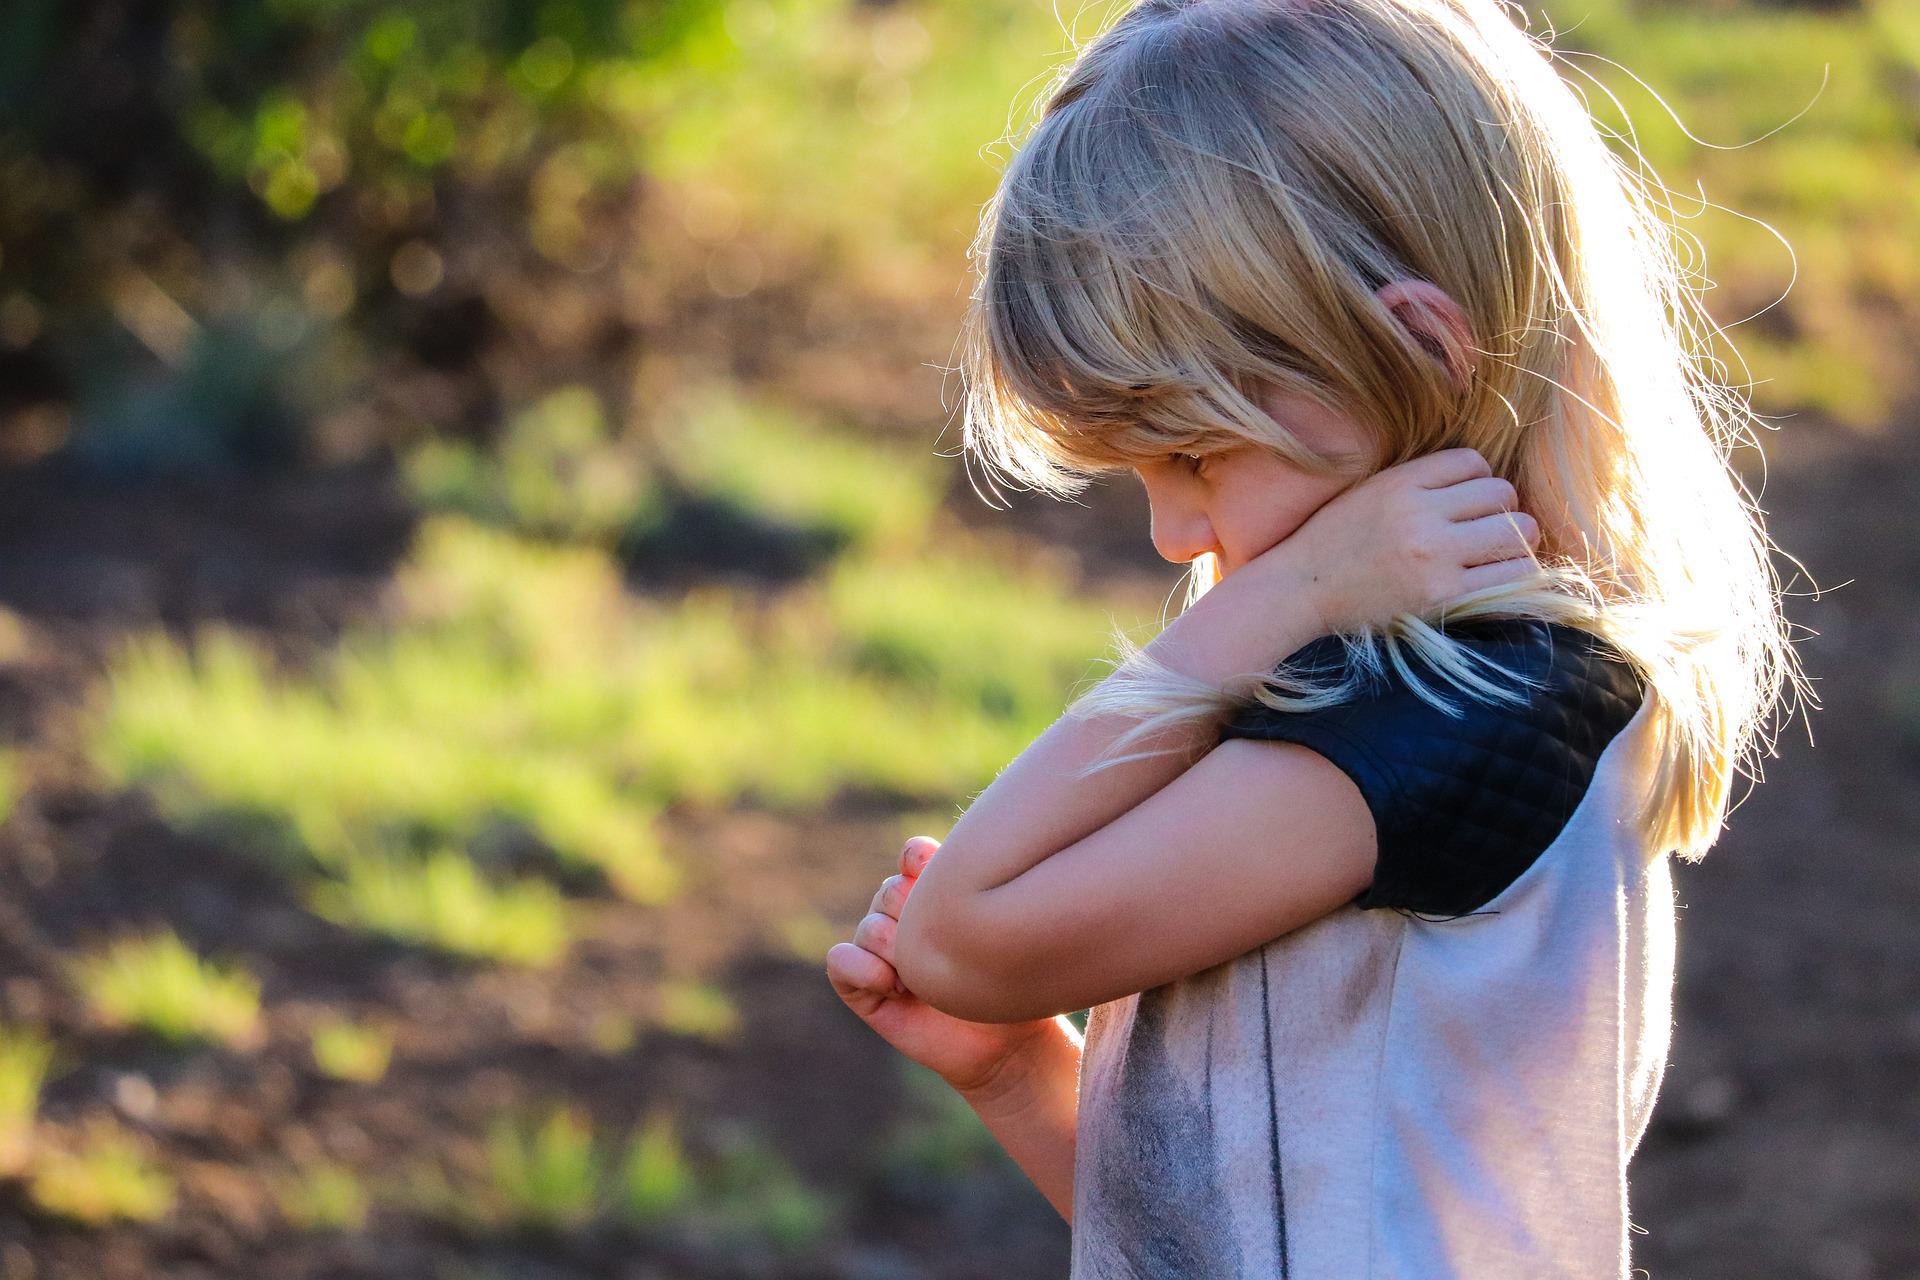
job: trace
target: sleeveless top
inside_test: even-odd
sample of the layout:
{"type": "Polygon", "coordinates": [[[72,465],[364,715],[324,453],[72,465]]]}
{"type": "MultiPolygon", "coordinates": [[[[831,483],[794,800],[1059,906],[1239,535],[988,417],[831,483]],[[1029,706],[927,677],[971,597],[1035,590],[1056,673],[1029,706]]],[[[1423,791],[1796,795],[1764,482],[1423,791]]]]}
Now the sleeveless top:
{"type": "MultiPolygon", "coordinates": [[[[1229,720],[1221,735],[1298,742],[1322,754],[1354,779],[1376,821],[1379,857],[1373,882],[1348,905],[1224,964],[1090,1010],[1081,1066],[1070,1273],[1073,1280],[1369,1280],[1627,1277],[1629,1266],[1627,1164],[1646,1128],[1669,1050],[1674,950],[1673,889],[1666,850],[1653,850],[1632,820],[1652,763],[1650,701],[1625,659],[1588,631],[1529,619],[1453,624],[1450,635],[1539,682],[1520,707],[1469,701],[1445,683],[1435,686],[1464,713],[1455,718],[1421,701],[1393,674],[1350,703],[1300,714],[1255,705],[1229,720]]],[[[1294,665],[1338,661],[1339,641],[1326,636],[1290,658],[1294,665]]]]}

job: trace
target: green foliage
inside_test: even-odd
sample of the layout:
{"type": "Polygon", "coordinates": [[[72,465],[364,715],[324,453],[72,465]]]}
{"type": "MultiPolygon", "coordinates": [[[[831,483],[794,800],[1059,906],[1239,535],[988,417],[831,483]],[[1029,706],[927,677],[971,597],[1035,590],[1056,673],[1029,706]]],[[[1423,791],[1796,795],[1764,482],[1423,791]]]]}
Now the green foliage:
{"type": "Polygon", "coordinates": [[[390,1063],[393,1041],[392,1032],[383,1026],[353,1023],[344,1019],[329,1018],[314,1026],[311,1033],[311,1050],[316,1066],[325,1073],[339,1079],[369,1083],[376,1082],[384,1076],[390,1063]]]}
{"type": "MultiPolygon", "coordinates": [[[[152,787],[165,812],[184,822],[244,818],[276,828],[315,869],[341,882],[327,893],[335,901],[402,898],[424,877],[435,876],[481,905],[481,885],[421,851],[449,847],[475,848],[490,838],[524,831],[565,867],[599,876],[629,898],[660,902],[673,894],[678,878],[653,829],[659,806],[628,784],[633,766],[604,736],[628,713],[618,702],[622,678],[608,675],[624,603],[615,570],[597,553],[537,547],[456,522],[425,527],[420,551],[397,585],[414,626],[395,631],[368,629],[347,635],[316,682],[278,680],[264,656],[230,630],[208,629],[190,651],[160,635],[129,643],[114,666],[96,738],[96,758],[111,778],[152,787]]],[[[533,889],[513,893],[531,918],[555,914],[533,889]]]]}
{"type": "Polygon", "coordinates": [[[848,939],[852,925],[836,924],[814,910],[806,910],[779,921],[776,932],[779,945],[789,956],[807,963],[823,962],[826,952],[838,942],[848,939]]]}
{"type": "Polygon", "coordinates": [[[19,770],[17,753],[0,748],[0,823],[4,823],[10,817],[18,798],[19,790],[18,776],[19,770]]]}
{"type": "Polygon", "coordinates": [[[713,986],[689,980],[667,980],[660,983],[658,1012],[655,1020],[659,1026],[674,1033],[724,1043],[736,1036],[740,1026],[740,1015],[730,998],[721,990],[713,986]]]}
{"type": "MultiPolygon", "coordinates": [[[[1896,33],[1911,24],[1897,2],[1840,10],[1740,5],[1708,12],[1683,6],[1643,5],[1599,8],[1549,4],[1569,30],[1557,43],[1577,55],[1562,67],[1604,127],[1627,137],[1670,189],[1676,219],[1709,259],[1691,265],[1713,278],[1712,310],[1722,324],[1737,321],[1778,301],[1781,311],[1765,331],[1733,330],[1746,367],[1729,350],[1716,351],[1734,379],[1765,379],[1754,398],[1772,412],[1811,404],[1862,426],[1882,420],[1909,374],[1904,342],[1891,341],[1875,315],[1897,311],[1913,321],[1920,277],[1920,174],[1911,161],[1920,100],[1899,87],[1915,74],[1896,33]],[[1695,208],[1701,194],[1735,213],[1695,208]],[[1615,59],[1627,70],[1600,63],[1591,54],[1615,59]]],[[[1627,142],[1614,144],[1632,162],[1627,142]]]]}
{"type": "Polygon", "coordinates": [[[846,560],[835,567],[824,588],[849,666],[914,688],[932,691],[988,718],[1028,724],[1047,721],[1060,712],[1063,690],[1096,673],[1089,654],[1095,647],[1095,609],[1076,596],[1062,564],[1038,556],[1019,574],[982,556],[942,551],[905,560],[846,560]]]}
{"type": "Polygon", "coordinates": [[[503,1216],[514,1224],[560,1231],[582,1225],[594,1215],[599,1204],[602,1160],[596,1151],[591,1124],[577,1112],[558,1107],[533,1131],[502,1117],[491,1129],[487,1141],[490,1189],[503,1216]]]}
{"type": "Polygon", "coordinates": [[[856,553],[906,552],[923,545],[941,500],[944,470],[929,447],[884,446],[829,429],[823,421],[716,383],[687,388],[667,422],[662,446],[678,481],[698,492],[729,500],[745,511],[828,532],[856,553]]]}
{"type": "Polygon", "coordinates": [[[276,1202],[282,1215],[293,1225],[304,1230],[359,1230],[365,1223],[370,1201],[369,1192],[358,1175],[350,1167],[331,1161],[315,1161],[298,1167],[292,1175],[275,1181],[273,1188],[276,1202]]]}
{"type": "Polygon", "coordinates": [[[108,1124],[89,1126],[76,1149],[49,1148],[35,1158],[27,1191],[33,1204],[42,1211],[90,1226],[101,1226],[117,1220],[153,1221],[169,1213],[174,1201],[174,1184],[165,1171],[150,1162],[137,1141],[108,1124]]]}
{"type": "Polygon", "coordinates": [[[604,1010],[594,1016],[588,1028],[587,1039],[595,1051],[610,1056],[619,1056],[631,1050],[637,1041],[639,1028],[634,1018],[614,1010],[604,1010]]]}
{"type": "Polygon", "coordinates": [[[701,589],[667,608],[630,599],[603,551],[535,544],[458,519],[428,521],[397,581],[394,628],[352,630],[306,680],[279,679],[255,648],[230,631],[207,629],[190,651],[157,634],[129,646],[114,663],[94,742],[96,758],[111,779],[149,787],[168,815],[185,822],[246,817],[278,828],[324,872],[345,868],[350,855],[444,846],[476,851],[505,824],[535,837],[565,866],[597,872],[634,900],[665,901],[679,879],[655,837],[654,818],[666,803],[730,804],[746,796],[797,809],[821,804],[847,784],[918,797],[948,796],[990,777],[1056,715],[1112,623],[1101,608],[1077,599],[1058,565],[1003,567],[956,536],[935,553],[881,563],[850,557],[825,579],[764,604],[745,594],[701,589]]]}
{"type": "Polygon", "coordinates": [[[429,509],[451,511],[537,536],[610,543],[637,520],[650,519],[658,494],[631,443],[611,440],[601,403],[589,388],[574,386],[551,392],[509,419],[499,441],[490,452],[471,444],[429,439],[406,458],[405,473],[415,495],[429,509]]]}
{"type": "Polygon", "coordinates": [[[335,922],[462,955],[538,967],[554,963],[568,946],[566,908],[556,889],[539,879],[522,878],[500,886],[486,880],[466,855],[441,848],[419,858],[403,855],[387,857],[350,855],[340,866],[340,876],[319,882],[310,895],[315,911],[335,922]]]}
{"type": "Polygon", "coordinates": [[[485,1185],[463,1188],[434,1165],[414,1165],[401,1175],[393,1199],[481,1234],[507,1228],[561,1233],[598,1223],[665,1235],[726,1251],[766,1248],[786,1254],[815,1247],[837,1225],[842,1210],[836,1198],[808,1185],[779,1154],[751,1130],[723,1124],[699,1153],[688,1150],[677,1118],[670,1111],[654,1111],[620,1143],[601,1141],[579,1109],[559,1104],[541,1118],[502,1115],[488,1128],[485,1185]]]}
{"type": "Polygon", "coordinates": [[[617,1197],[617,1211],[638,1225],[649,1227],[664,1223],[692,1204],[699,1191],[688,1161],[673,1113],[663,1111],[650,1116],[630,1139],[620,1164],[617,1197]]]}
{"type": "MultiPolygon", "coordinates": [[[[1022,112],[1067,41],[1056,8],[1011,0],[854,7],[829,0],[767,0],[733,7],[709,34],[654,70],[642,88],[654,126],[649,162],[657,176],[704,194],[704,206],[725,208],[753,241],[816,248],[865,287],[894,298],[916,287],[945,290],[955,274],[975,212],[995,180],[994,164],[984,153],[1022,112]]],[[[725,224],[697,228],[722,243],[725,224]]]]}
{"type": "MultiPolygon", "coordinates": [[[[603,536],[635,476],[600,464],[577,474],[585,394],[565,371],[557,406],[485,369],[435,304],[483,301],[507,348],[540,350],[549,310],[526,300],[550,280],[600,279],[591,310],[676,337],[709,298],[738,299],[768,280],[806,280],[830,307],[754,314],[747,325],[874,309],[944,326],[965,269],[964,248],[1008,150],[1069,48],[1123,6],[1101,2],[1071,10],[1019,0],[852,4],[837,0],[573,0],[539,5],[314,3],[196,8],[191,20],[142,27],[154,45],[126,86],[95,68],[129,51],[83,39],[67,10],[42,2],[0,15],[0,223],[9,230],[0,291],[33,315],[32,331],[81,337],[33,347],[81,389],[75,453],[111,470],[148,472],[310,458],[392,442],[424,424],[396,414],[347,441],[313,425],[372,403],[375,380],[408,363],[395,334],[426,334],[421,364],[460,367],[535,416],[533,458],[555,449],[564,464],[546,478],[523,456],[504,464],[461,444],[428,444],[409,463],[417,483],[445,508],[603,536]],[[202,264],[220,255],[248,264],[245,291],[209,289],[202,264]],[[128,175],[113,121],[140,119],[145,166],[128,175]],[[453,208],[497,210],[486,237],[448,218],[453,208]],[[261,219],[202,217],[207,202],[258,209],[261,219]],[[174,369],[156,381],[124,329],[174,369]]],[[[1903,336],[1920,317],[1920,198],[1914,166],[1916,24],[1904,0],[1821,7],[1746,4],[1712,7],[1558,0],[1528,10],[1570,56],[1560,66],[1608,128],[1624,126],[1610,93],[1630,109],[1636,138],[1686,208],[1693,191],[1740,212],[1687,228],[1712,245],[1716,314],[1731,323],[1772,302],[1799,270],[1766,331],[1738,334],[1764,407],[1814,406],[1870,422],[1913,380],[1903,336]]],[[[760,335],[724,325],[714,346],[737,351],[760,335]]],[[[816,386],[868,377],[866,369],[822,368],[816,386]]],[[[652,422],[671,446],[680,420],[652,422]]],[[[636,504],[643,530],[660,510],[636,504]]]]}
{"type": "Polygon", "coordinates": [[[585,387],[562,388],[514,416],[493,449],[429,438],[407,456],[404,469],[412,492],[424,506],[535,537],[600,545],[628,557],[660,549],[655,544],[672,535],[679,504],[691,500],[725,505],[744,524],[766,525],[769,536],[820,541],[835,549],[908,551],[924,542],[941,499],[940,470],[930,450],[877,446],[762,398],[749,397],[722,381],[685,388],[659,417],[668,481],[650,473],[632,437],[614,439],[597,396],[585,387]]]}
{"type": "Polygon", "coordinates": [[[74,980],[92,1011],[109,1024],[141,1028],[176,1043],[204,1040],[249,1048],[260,1039],[259,984],[247,971],[202,959],[169,929],[143,936],[118,938],[101,951],[79,959],[73,967],[74,980]]]}
{"type": "Polygon", "coordinates": [[[0,1176],[10,1175],[22,1167],[30,1150],[41,1090],[54,1059],[54,1047],[39,1029],[22,1025],[0,1024],[0,1176]]]}

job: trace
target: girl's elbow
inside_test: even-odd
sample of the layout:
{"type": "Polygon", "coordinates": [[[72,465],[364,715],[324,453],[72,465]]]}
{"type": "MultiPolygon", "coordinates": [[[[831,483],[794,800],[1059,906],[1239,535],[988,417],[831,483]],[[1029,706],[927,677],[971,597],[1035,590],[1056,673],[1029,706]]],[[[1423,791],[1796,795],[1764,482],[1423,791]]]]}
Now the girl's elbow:
{"type": "Polygon", "coordinates": [[[950,998],[956,995],[965,1000],[965,964],[954,956],[938,935],[941,931],[931,927],[919,916],[903,913],[895,932],[892,962],[902,985],[924,1002],[947,1013],[950,998]]]}
{"type": "Polygon", "coordinates": [[[904,913],[895,937],[894,966],[902,985],[922,1002],[953,1017],[975,1022],[1022,1022],[1028,1016],[1010,1008],[1010,991],[1003,977],[971,948],[951,946],[933,930],[909,922],[904,913]]]}
{"type": "Polygon", "coordinates": [[[997,979],[973,973],[950,971],[940,976],[927,990],[915,986],[903,974],[902,980],[917,997],[933,1008],[963,1021],[992,1024],[1025,1022],[1044,1015],[1020,1000],[1018,990],[997,979]]]}

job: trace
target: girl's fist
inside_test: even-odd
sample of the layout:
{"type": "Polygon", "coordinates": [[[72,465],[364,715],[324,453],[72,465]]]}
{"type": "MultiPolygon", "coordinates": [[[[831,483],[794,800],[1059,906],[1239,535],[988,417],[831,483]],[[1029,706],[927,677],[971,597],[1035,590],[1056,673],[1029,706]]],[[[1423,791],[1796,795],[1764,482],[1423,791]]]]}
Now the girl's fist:
{"type": "Polygon", "coordinates": [[[976,1023],[959,1020],[924,1003],[903,987],[892,964],[894,933],[899,913],[920,873],[940,846],[929,837],[913,837],[902,850],[897,873],[883,881],[850,941],[835,944],[827,954],[827,973],[836,992],[848,1007],[889,1043],[912,1060],[934,1071],[964,1095],[988,1087],[1013,1057],[1053,1027],[1051,1019],[1011,1024],[976,1023]]]}

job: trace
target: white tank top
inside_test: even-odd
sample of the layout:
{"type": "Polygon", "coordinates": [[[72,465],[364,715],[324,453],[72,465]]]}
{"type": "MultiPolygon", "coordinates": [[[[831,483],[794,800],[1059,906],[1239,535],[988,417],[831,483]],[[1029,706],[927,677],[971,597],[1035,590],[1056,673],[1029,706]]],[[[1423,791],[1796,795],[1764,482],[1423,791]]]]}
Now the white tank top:
{"type": "Polygon", "coordinates": [[[1224,735],[1303,741],[1353,775],[1375,816],[1381,851],[1374,884],[1351,904],[1224,964],[1090,1011],[1081,1069],[1071,1266],[1072,1280],[1283,1278],[1294,1280],[1481,1280],[1628,1276],[1628,1161],[1646,1129],[1669,1049],[1675,917],[1668,855],[1651,851],[1630,820],[1651,764],[1651,705],[1618,657],[1586,633],[1546,623],[1477,624],[1482,652],[1541,677],[1544,688],[1519,711],[1472,703],[1458,720],[1430,710],[1397,684],[1343,707],[1292,716],[1258,706],[1232,721],[1224,735]]]}

